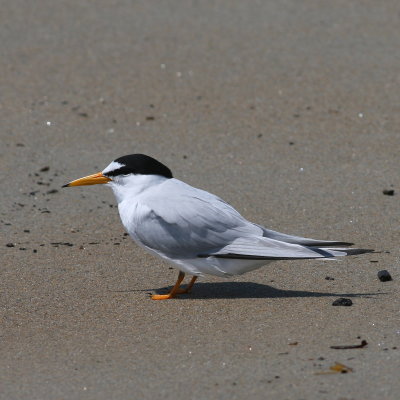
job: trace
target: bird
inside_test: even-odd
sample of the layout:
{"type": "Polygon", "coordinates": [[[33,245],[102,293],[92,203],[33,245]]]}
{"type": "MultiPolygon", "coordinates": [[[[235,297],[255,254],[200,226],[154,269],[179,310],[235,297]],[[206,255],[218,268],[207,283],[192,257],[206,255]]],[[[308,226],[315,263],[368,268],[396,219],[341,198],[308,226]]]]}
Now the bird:
{"type": "Polygon", "coordinates": [[[163,300],[175,298],[178,294],[189,293],[198,277],[208,274],[223,277],[238,275],[251,271],[278,260],[327,259],[370,252],[374,250],[347,248],[354,243],[339,241],[319,240],[286,234],[268,229],[261,225],[247,220],[229,204],[217,196],[206,191],[196,188],[173,177],[171,170],[159,161],[147,155],[141,154],[130,154],[116,159],[100,172],[71,181],[62,187],[103,184],[110,186],[114,193],[122,223],[131,238],[142,248],[168,262],[179,270],[177,281],[168,294],[153,294],[151,298],[155,300],[163,300]],[[186,274],[193,276],[185,289],[180,288],[186,274]]]}

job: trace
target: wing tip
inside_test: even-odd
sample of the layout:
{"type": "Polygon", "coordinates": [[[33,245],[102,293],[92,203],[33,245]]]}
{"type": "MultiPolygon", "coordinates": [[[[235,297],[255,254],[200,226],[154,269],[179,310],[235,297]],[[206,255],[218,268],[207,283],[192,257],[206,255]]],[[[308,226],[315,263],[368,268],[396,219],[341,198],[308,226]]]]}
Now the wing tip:
{"type": "Polygon", "coordinates": [[[356,255],[370,253],[379,253],[372,249],[346,249],[346,255],[356,255]]]}

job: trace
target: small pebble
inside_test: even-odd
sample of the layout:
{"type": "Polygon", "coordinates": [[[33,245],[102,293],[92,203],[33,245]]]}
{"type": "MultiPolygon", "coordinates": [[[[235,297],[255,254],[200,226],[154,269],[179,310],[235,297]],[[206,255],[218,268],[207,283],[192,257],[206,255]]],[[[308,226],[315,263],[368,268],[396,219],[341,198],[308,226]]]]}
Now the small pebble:
{"type": "Polygon", "coordinates": [[[390,274],[387,270],[380,270],[377,275],[379,279],[381,282],[392,281],[392,278],[390,274]]]}
{"type": "Polygon", "coordinates": [[[12,243],[8,243],[7,242],[6,247],[11,247],[9,248],[14,247],[16,246],[12,243]]]}
{"type": "Polygon", "coordinates": [[[45,166],[41,168],[40,171],[41,172],[45,172],[49,171],[50,167],[49,166],[45,166]]]}
{"type": "Polygon", "coordinates": [[[392,196],[396,193],[395,192],[393,189],[385,189],[384,191],[383,189],[383,194],[385,195],[392,196]]]}
{"type": "Polygon", "coordinates": [[[345,298],[338,298],[340,299],[336,299],[332,304],[334,306],[352,306],[353,303],[351,299],[345,298]]]}
{"type": "Polygon", "coordinates": [[[335,278],[327,276],[324,278],[327,280],[335,280],[335,278]]]}

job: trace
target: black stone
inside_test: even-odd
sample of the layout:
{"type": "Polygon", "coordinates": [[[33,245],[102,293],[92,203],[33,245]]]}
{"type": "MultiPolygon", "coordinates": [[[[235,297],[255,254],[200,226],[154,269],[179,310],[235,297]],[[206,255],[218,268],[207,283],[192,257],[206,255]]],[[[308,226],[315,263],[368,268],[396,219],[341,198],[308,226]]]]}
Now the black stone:
{"type": "Polygon", "coordinates": [[[12,243],[8,243],[7,242],[6,247],[11,247],[9,248],[14,247],[16,246],[12,243]]]}
{"type": "Polygon", "coordinates": [[[338,298],[340,299],[336,299],[332,304],[334,306],[352,306],[353,303],[351,299],[345,298],[338,298]]]}
{"type": "Polygon", "coordinates": [[[383,194],[385,195],[392,196],[396,193],[395,192],[393,189],[385,189],[384,191],[383,189],[383,194]]]}
{"type": "Polygon", "coordinates": [[[380,270],[377,275],[380,281],[384,282],[388,281],[392,281],[392,278],[390,274],[387,270],[380,270]]]}

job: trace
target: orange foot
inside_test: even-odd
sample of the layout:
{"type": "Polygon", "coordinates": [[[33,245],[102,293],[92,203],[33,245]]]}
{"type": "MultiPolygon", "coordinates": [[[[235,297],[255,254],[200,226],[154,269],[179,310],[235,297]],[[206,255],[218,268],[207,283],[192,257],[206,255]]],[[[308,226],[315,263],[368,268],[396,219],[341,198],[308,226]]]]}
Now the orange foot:
{"type": "Polygon", "coordinates": [[[191,290],[195,282],[198,277],[197,276],[193,276],[190,282],[186,288],[184,289],[179,288],[176,293],[181,294],[185,294],[190,293],[191,290]]]}
{"type": "Polygon", "coordinates": [[[191,280],[186,289],[180,289],[180,284],[181,284],[183,280],[185,275],[183,272],[179,272],[178,278],[177,281],[172,289],[170,293],[163,295],[156,295],[156,294],[151,296],[152,300],[164,300],[174,298],[176,294],[182,294],[189,293],[191,289],[197,278],[197,276],[193,276],[191,280]]]}
{"type": "Polygon", "coordinates": [[[174,298],[175,296],[170,293],[169,294],[161,295],[159,295],[155,294],[151,296],[151,299],[154,300],[164,300],[174,298]]]}

